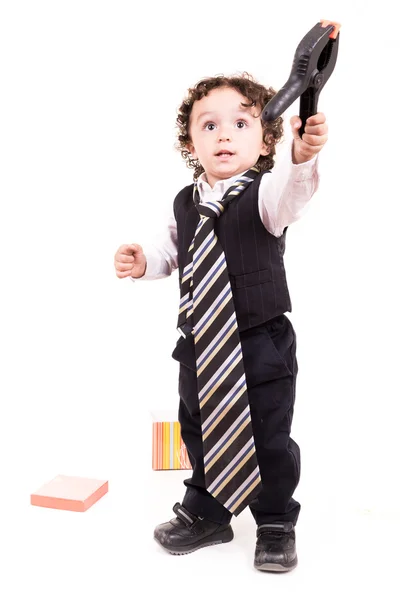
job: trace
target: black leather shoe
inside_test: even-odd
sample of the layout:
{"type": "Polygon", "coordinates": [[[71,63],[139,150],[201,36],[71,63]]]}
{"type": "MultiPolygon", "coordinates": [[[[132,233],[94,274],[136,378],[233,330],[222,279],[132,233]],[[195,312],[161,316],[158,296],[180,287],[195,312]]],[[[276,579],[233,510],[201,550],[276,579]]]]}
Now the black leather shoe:
{"type": "Polygon", "coordinates": [[[176,503],[172,509],[178,517],[156,527],[154,533],[154,538],[161,546],[172,554],[186,554],[206,546],[228,542],[233,539],[233,530],[229,524],[222,525],[203,518],[197,517],[184,508],[181,504],[176,503]]]}
{"type": "Polygon", "coordinates": [[[262,525],[257,528],[257,538],[254,563],[255,568],[264,571],[284,572],[289,571],[296,567],[297,563],[297,558],[295,536],[295,530],[293,524],[289,522],[275,523],[262,525]]]}

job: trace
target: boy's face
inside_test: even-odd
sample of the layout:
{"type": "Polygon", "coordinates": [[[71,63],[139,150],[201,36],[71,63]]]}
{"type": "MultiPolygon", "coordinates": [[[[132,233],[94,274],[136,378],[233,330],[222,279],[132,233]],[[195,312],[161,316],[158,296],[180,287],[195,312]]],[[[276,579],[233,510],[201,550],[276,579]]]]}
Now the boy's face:
{"type": "Polygon", "coordinates": [[[187,147],[194,159],[198,159],[205,171],[208,183],[213,187],[216,181],[229,178],[245,171],[254,166],[260,155],[268,155],[268,149],[263,140],[263,133],[260,115],[261,111],[260,107],[245,107],[241,104],[250,102],[235,89],[229,88],[217,88],[193,104],[189,126],[189,133],[191,140],[187,147]]]}

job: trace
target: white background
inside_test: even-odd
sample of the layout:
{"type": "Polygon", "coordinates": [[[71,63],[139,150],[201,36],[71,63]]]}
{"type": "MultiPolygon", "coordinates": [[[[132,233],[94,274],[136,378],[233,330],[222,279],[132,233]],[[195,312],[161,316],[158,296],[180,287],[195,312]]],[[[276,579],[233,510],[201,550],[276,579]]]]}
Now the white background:
{"type": "MultiPolygon", "coordinates": [[[[1,3],[0,26],[0,245],[1,289],[0,336],[1,369],[0,384],[0,585],[3,598],[133,598],[139,584],[166,598],[176,595],[171,586],[182,585],[181,593],[200,597],[200,590],[225,585],[231,597],[241,597],[241,586],[258,593],[321,598],[353,591],[368,596],[384,585],[391,586],[398,547],[398,420],[400,415],[398,382],[398,204],[399,200],[398,29],[388,2],[277,2],[181,1],[136,3],[116,0],[17,1],[1,3]],[[304,505],[298,527],[299,568],[283,579],[253,571],[254,524],[247,513],[235,520],[236,540],[228,546],[212,548],[184,557],[170,557],[152,542],[153,526],[172,517],[171,506],[183,497],[182,472],[154,473],[151,469],[151,410],[177,408],[177,365],[170,356],[176,340],[177,277],[135,284],[115,278],[112,257],[121,243],[149,243],[162,228],[177,192],[193,177],[174,148],[176,111],[188,87],[204,76],[249,71],[261,82],[279,89],[287,80],[297,43],[322,17],[342,22],[338,62],[317,107],[327,115],[331,137],[320,157],[321,184],[306,217],[288,230],[286,264],[293,305],[292,321],[298,334],[299,375],[293,436],[302,448],[302,479],[295,497],[304,505]],[[110,480],[110,493],[84,515],[30,507],[30,494],[58,473],[110,480]],[[208,567],[210,575],[201,589],[199,576],[208,567]]],[[[298,114],[298,102],[285,115],[298,114]]]]}

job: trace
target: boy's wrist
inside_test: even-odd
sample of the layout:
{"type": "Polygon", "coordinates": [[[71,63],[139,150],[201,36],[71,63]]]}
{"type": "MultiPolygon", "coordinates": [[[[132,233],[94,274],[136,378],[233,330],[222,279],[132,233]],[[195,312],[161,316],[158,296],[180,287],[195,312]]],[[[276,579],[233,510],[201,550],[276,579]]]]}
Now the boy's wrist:
{"type": "Polygon", "coordinates": [[[146,273],[147,267],[147,261],[146,261],[143,272],[135,278],[138,279],[142,278],[146,273]]]}
{"type": "Polygon", "coordinates": [[[316,157],[318,153],[309,153],[305,154],[296,150],[296,146],[293,142],[292,149],[292,160],[293,164],[298,165],[303,164],[312,160],[316,157]]]}

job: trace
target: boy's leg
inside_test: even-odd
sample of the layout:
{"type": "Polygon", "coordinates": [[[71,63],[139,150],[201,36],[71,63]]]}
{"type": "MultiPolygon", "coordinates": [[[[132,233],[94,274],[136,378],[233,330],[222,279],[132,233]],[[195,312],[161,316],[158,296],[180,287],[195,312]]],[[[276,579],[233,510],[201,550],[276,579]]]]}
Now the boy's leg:
{"type": "Polygon", "coordinates": [[[242,343],[256,451],[262,480],[262,489],[257,498],[249,506],[258,526],[255,566],[262,570],[286,571],[297,565],[294,527],[297,521],[301,505],[292,497],[300,479],[300,449],[290,435],[295,396],[295,385],[297,372],[296,349],[296,339],[291,322],[283,315],[264,325],[245,332],[242,337],[242,343]]]}
{"type": "Polygon", "coordinates": [[[173,509],[176,515],[175,519],[157,526],[154,533],[155,540],[165,549],[174,554],[184,554],[210,545],[228,542],[233,539],[233,531],[229,524],[232,516],[224,507],[207,492],[205,488],[200,414],[197,390],[197,378],[195,370],[193,339],[189,338],[183,342],[179,342],[173,357],[180,361],[179,391],[181,398],[179,412],[182,438],[186,445],[193,470],[192,477],[184,481],[187,488],[182,504],[176,504],[173,509]]]}
{"type": "Polygon", "coordinates": [[[301,505],[292,497],[300,479],[300,451],[298,445],[290,437],[295,395],[295,386],[297,370],[295,333],[289,320],[283,315],[260,327],[242,333],[242,344],[256,450],[262,479],[262,489],[259,496],[249,505],[258,525],[280,521],[288,521],[296,525],[301,505]]]}
{"type": "Polygon", "coordinates": [[[187,448],[193,470],[192,476],[184,481],[187,488],[182,504],[191,512],[198,516],[222,524],[230,523],[232,514],[213,497],[205,488],[203,453],[200,412],[197,391],[197,380],[196,373],[181,363],[180,368],[179,388],[180,398],[179,418],[182,438],[187,448]]]}

